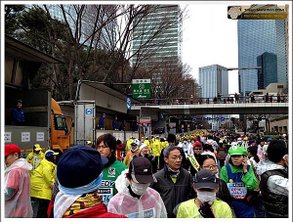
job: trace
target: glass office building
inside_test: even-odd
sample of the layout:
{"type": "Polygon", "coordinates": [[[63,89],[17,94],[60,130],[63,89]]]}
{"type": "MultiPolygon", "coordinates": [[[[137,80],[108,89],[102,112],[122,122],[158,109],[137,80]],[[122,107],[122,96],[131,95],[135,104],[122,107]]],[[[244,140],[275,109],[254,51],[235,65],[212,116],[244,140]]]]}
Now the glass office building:
{"type": "Polygon", "coordinates": [[[239,90],[242,95],[245,90],[246,94],[254,90],[258,89],[258,70],[252,68],[257,68],[257,57],[261,55],[266,52],[276,54],[277,58],[277,82],[288,86],[288,39],[287,20],[238,20],[238,68],[249,68],[246,70],[239,70],[239,90]]]}
{"type": "MultiPolygon", "coordinates": [[[[216,64],[212,65],[206,66],[199,68],[199,84],[201,88],[201,94],[202,98],[209,98],[209,101],[212,102],[214,97],[221,95],[221,97],[227,97],[229,93],[228,77],[228,73],[227,68],[216,64]]],[[[207,118],[208,122],[211,126],[213,130],[218,130],[220,126],[223,122],[216,119],[226,118],[224,119],[230,119],[229,115],[206,115],[203,117],[207,118]]],[[[204,102],[206,102],[206,99],[204,99],[204,102]]],[[[221,101],[217,101],[221,103],[223,100],[221,101]]]]}
{"type": "Polygon", "coordinates": [[[276,54],[266,52],[261,55],[257,57],[257,65],[263,68],[261,69],[259,69],[258,72],[258,89],[264,89],[271,83],[276,83],[278,82],[277,77],[277,58],[276,54]]]}
{"type": "Polygon", "coordinates": [[[132,64],[140,63],[140,67],[144,68],[149,69],[153,68],[157,63],[161,61],[165,61],[169,59],[171,63],[181,58],[182,28],[181,8],[177,5],[154,5],[152,11],[148,15],[141,18],[135,18],[140,20],[138,24],[136,20],[133,24],[137,24],[133,31],[133,37],[132,52],[134,55],[132,64]],[[144,51],[148,56],[142,59],[139,54],[135,53],[139,51],[144,51]]]}
{"type": "MultiPolygon", "coordinates": [[[[97,32],[95,36],[98,36],[94,40],[98,39],[99,40],[92,45],[96,45],[96,47],[101,49],[105,48],[107,49],[110,44],[114,41],[116,41],[116,35],[115,31],[112,31],[110,36],[108,30],[115,30],[117,25],[116,19],[110,21],[105,24],[105,26],[100,25],[101,22],[107,20],[107,16],[110,16],[115,10],[115,5],[111,6],[112,5],[102,5],[102,8],[99,7],[99,5],[89,4],[85,5],[82,15],[78,16],[76,10],[73,6],[77,7],[77,10],[80,10],[81,5],[66,4],[62,4],[64,9],[67,21],[70,27],[73,34],[76,32],[76,27],[82,27],[78,30],[80,37],[80,43],[83,43],[85,40],[85,45],[91,45],[91,40],[90,36],[93,35],[93,30],[95,25],[98,25],[95,28],[97,32]],[[101,31],[97,30],[101,27],[101,31]],[[76,23],[81,22],[80,25],[76,23]],[[95,20],[99,17],[98,21],[95,20]]],[[[47,7],[52,17],[60,21],[64,22],[64,16],[60,5],[54,4],[48,4],[47,7]]]]}
{"type": "Polygon", "coordinates": [[[216,64],[214,65],[207,66],[201,67],[199,69],[199,84],[202,90],[201,94],[203,98],[212,98],[217,97],[218,93],[222,96],[228,96],[229,92],[228,77],[228,73],[227,68],[216,64]]]}

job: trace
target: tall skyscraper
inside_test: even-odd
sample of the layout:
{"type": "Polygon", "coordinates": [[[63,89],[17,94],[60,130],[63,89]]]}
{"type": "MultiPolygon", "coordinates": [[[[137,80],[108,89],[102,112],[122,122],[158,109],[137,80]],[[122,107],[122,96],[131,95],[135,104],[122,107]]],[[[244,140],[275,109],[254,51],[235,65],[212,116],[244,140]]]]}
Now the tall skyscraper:
{"type": "MultiPolygon", "coordinates": [[[[287,20],[238,20],[238,68],[254,68],[258,67],[257,62],[257,57],[261,55],[266,52],[276,54],[277,58],[277,82],[288,86],[288,39],[287,20]]],[[[246,94],[258,88],[257,84],[258,80],[258,73],[257,69],[249,69],[245,70],[239,70],[239,90],[242,95],[245,90],[246,94]]]]}
{"type": "Polygon", "coordinates": [[[140,63],[140,67],[147,69],[152,69],[158,62],[165,61],[165,62],[169,61],[172,63],[177,60],[181,58],[182,27],[181,8],[177,5],[154,5],[151,10],[151,11],[147,16],[139,17],[135,18],[134,24],[138,24],[133,30],[133,40],[132,51],[134,55],[132,64],[140,63]],[[141,57],[141,53],[135,54],[139,51],[144,51],[145,56],[141,57]],[[140,19],[139,23],[136,22],[140,19]]]}
{"type": "Polygon", "coordinates": [[[266,52],[261,55],[257,57],[257,65],[263,68],[258,70],[258,89],[264,89],[271,83],[277,83],[277,58],[276,54],[266,52]]]}
{"type": "MultiPolygon", "coordinates": [[[[216,64],[213,65],[205,66],[199,68],[199,84],[202,90],[202,97],[205,98],[209,98],[211,102],[211,100],[219,95],[226,97],[228,96],[229,92],[228,77],[228,73],[227,68],[216,64]]],[[[207,119],[209,124],[211,124],[213,130],[218,130],[221,124],[221,122],[217,119],[220,117],[229,118],[229,116],[227,115],[209,115],[204,117],[208,118],[207,119]]]]}
{"type": "MultiPolygon", "coordinates": [[[[116,34],[114,30],[116,29],[117,23],[116,19],[109,19],[105,26],[99,25],[112,16],[115,11],[115,5],[103,5],[100,8],[98,5],[90,4],[85,5],[85,7],[82,11],[78,11],[81,15],[77,15],[77,11],[75,10],[81,10],[79,7],[75,8],[74,5],[68,4],[63,4],[64,12],[65,10],[66,19],[73,33],[77,32],[81,35],[80,39],[80,43],[86,41],[84,45],[90,45],[91,38],[89,36],[93,35],[93,31],[94,27],[96,32],[95,36],[94,41],[98,41],[94,44],[98,45],[96,47],[101,49],[103,48],[107,48],[107,46],[116,41],[116,34]],[[102,31],[97,31],[100,27],[102,31]],[[111,30],[111,32],[108,31],[111,30]]],[[[64,16],[60,5],[54,4],[46,5],[50,13],[53,18],[58,20],[64,22],[64,16]]],[[[27,6],[32,7],[32,4],[27,6]]]]}
{"type": "Polygon", "coordinates": [[[201,94],[203,98],[213,98],[218,96],[219,93],[222,96],[228,96],[229,92],[228,75],[228,73],[227,68],[216,64],[215,65],[211,65],[199,68],[199,84],[202,90],[201,94]]]}

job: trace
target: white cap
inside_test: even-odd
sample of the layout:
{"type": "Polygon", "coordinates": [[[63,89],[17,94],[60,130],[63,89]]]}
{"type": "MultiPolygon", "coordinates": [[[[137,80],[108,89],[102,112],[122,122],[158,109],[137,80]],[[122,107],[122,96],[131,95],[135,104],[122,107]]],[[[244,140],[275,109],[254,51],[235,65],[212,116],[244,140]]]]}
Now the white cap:
{"type": "Polygon", "coordinates": [[[233,142],[229,145],[233,146],[237,146],[239,144],[237,142],[233,142]]]}
{"type": "Polygon", "coordinates": [[[200,154],[200,155],[204,156],[205,155],[209,155],[213,157],[215,161],[216,165],[217,163],[217,159],[214,153],[210,151],[205,151],[200,154]]]}
{"type": "Polygon", "coordinates": [[[142,143],[139,148],[141,150],[146,147],[147,147],[147,144],[143,143],[142,143]]]}

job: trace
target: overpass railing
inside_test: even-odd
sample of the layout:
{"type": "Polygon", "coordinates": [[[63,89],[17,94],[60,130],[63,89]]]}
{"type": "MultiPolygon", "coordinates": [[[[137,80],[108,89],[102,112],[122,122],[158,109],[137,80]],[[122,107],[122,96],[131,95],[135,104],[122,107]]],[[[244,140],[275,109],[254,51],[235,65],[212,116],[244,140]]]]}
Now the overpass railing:
{"type": "Polygon", "coordinates": [[[134,106],[136,105],[140,106],[155,105],[182,105],[203,104],[227,104],[248,103],[287,103],[288,101],[288,96],[268,96],[264,95],[266,96],[257,96],[251,97],[245,96],[247,97],[239,96],[238,98],[232,97],[225,97],[203,98],[189,98],[157,99],[141,100],[141,104],[133,104],[134,106]]]}

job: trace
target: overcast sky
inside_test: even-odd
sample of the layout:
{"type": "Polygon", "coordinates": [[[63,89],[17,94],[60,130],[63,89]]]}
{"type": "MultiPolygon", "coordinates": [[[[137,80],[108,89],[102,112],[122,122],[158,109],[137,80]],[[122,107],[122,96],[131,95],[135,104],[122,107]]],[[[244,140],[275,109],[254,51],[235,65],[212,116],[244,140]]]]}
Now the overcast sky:
{"type": "MultiPolygon", "coordinates": [[[[232,20],[227,18],[227,6],[236,5],[267,4],[276,4],[284,6],[285,4],[289,4],[292,9],[292,3],[289,1],[183,1],[185,2],[179,1],[99,1],[98,3],[103,4],[111,2],[113,4],[117,3],[130,4],[136,3],[143,4],[179,4],[186,8],[186,14],[183,21],[183,31],[182,58],[183,62],[189,65],[192,69],[191,74],[198,80],[198,71],[199,67],[215,64],[221,65],[228,68],[233,68],[238,67],[237,27],[237,20],[232,20]]],[[[229,93],[233,93],[238,92],[238,71],[229,71],[229,93]]],[[[75,1],[62,1],[62,3],[67,3],[76,4],[80,3],[97,4],[97,1],[89,1],[85,2],[75,1]]],[[[50,3],[57,4],[61,1],[39,1],[40,4],[50,3]]],[[[11,3],[22,3],[25,1],[11,1],[11,3]]],[[[289,12],[290,16],[292,20],[292,12],[289,12]]],[[[35,1],[27,2],[28,3],[37,3],[35,1]]]]}
{"type": "MultiPolygon", "coordinates": [[[[191,2],[185,2],[187,6],[186,16],[183,22],[183,48],[182,55],[183,62],[189,65],[192,69],[192,75],[198,80],[198,71],[199,67],[215,64],[221,65],[228,68],[234,68],[238,67],[237,24],[237,20],[232,20],[227,18],[227,6],[236,5],[242,5],[244,6],[254,4],[276,4],[283,6],[286,4],[291,4],[290,2],[280,1],[226,1],[219,2],[211,1],[197,1],[191,2]]],[[[233,93],[238,92],[238,71],[229,71],[229,93],[233,93]]]]}

